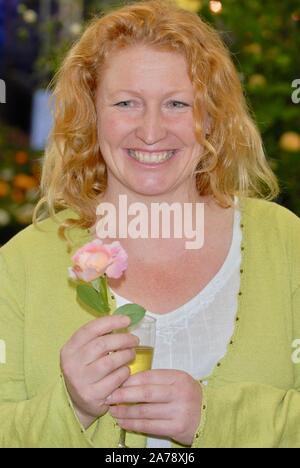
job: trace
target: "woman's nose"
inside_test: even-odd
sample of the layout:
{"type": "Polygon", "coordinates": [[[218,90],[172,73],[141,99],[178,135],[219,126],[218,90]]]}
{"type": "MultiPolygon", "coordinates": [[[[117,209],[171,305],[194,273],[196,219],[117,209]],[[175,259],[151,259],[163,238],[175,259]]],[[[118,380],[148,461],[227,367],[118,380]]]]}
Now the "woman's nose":
{"type": "Polygon", "coordinates": [[[140,121],[139,125],[136,131],[136,136],[146,144],[153,144],[165,138],[167,132],[166,123],[160,109],[152,108],[146,110],[143,116],[140,121]]]}

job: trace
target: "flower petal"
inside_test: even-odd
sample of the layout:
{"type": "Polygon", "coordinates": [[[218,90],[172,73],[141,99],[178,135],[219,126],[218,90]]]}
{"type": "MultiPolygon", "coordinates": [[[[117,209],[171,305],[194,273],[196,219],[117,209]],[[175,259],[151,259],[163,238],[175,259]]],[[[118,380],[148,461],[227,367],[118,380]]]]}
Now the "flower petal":
{"type": "Polygon", "coordinates": [[[72,267],[68,267],[68,274],[69,278],[73,280],[77,280],[78,278],[75,272],[72,267]]]}

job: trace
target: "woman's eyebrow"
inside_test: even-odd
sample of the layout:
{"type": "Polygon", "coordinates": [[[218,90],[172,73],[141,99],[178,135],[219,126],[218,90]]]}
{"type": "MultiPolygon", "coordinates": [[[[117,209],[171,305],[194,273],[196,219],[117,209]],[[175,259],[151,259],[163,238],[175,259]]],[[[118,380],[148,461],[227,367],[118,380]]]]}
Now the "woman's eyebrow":
{"type": "MultiPolygon", "coordinates": [[[[112,97],[116,95],[116,94],[123,93],[133,94],[138,96],[143,94],[142,90],[141,92],[137,91],[128,89],[120,89],[108,93],[109,96],[112,97]]],[[[186,89],[175,89],[168,92],[163,95],[164,97],[168,97],[175,94],[179,94],[188,93],[188,90],[186,89]]]]}

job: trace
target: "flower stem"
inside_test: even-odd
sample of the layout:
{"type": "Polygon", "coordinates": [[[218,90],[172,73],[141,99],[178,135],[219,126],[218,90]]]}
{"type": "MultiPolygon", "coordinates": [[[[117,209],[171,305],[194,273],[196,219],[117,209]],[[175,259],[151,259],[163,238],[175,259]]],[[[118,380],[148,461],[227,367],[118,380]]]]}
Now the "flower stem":
{"type": "Polygon", "coordinates": [[[102,277],[101,275],[100,281],[102,297],[104,301],[108,308],[109,308],[108,297],[108,292],[107,277],[108,276],[104,275],[102,277]]]}

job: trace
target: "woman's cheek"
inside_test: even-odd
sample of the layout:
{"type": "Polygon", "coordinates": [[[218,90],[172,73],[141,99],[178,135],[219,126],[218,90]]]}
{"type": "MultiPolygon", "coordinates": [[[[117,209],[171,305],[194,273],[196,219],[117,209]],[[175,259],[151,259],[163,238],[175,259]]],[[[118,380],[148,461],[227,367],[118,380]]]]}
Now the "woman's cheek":
{"type": "Polygon", "coordinates": [[[112,115],[103,115],[99,123],[98,128],[98,133],[100,140],[106,140],[114,144],[118,143],[119,139],[127,135],[133,127],[132,119],[129,118],[127,119],[112,115]]]}

